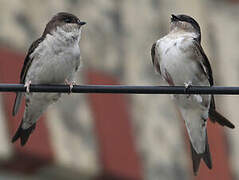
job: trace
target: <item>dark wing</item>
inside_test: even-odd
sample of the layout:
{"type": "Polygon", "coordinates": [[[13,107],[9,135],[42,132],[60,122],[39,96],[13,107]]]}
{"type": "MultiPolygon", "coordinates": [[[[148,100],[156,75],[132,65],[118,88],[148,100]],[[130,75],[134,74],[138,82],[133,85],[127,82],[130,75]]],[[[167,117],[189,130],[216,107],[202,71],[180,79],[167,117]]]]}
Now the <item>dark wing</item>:
{"type": "Polygon", "coordinates": [[[155,42],[152,46],[151,50],[151,54],[152,62],[156,71],[160,74],[161,74],[160,67],[159,63],[158,58],[156,55],[156,44],[155,42]]]}
{"type": "Polygon", "coordinates": [[[30,58],[30,56],[33,52],[44,39],[42,36],[41,38],[40,38],[33,42],[28,51],[26,58],[25,58],[21,73],[20,78],[20,83],[25,83],[25,80],[26,74],[32,62],[33,58],[30,58]]]}
{"type": "Polygon", "coordinates": [[[202,68],[204,71],[204,72],[206,75],[210,84],[210,86],[213,86],[214,85],[212,71],[209,60],[208,59],[204,51],[199,42],[195,39],[194,41],[194,45],[197,49],[197,52],[198,50],[201,56],[202,56],[200,64],[201,64],[202,68]]]}
{"type": "MultiPolygon", "coordinates": [[[[201,44],[195,39],[194,40],[194,45],[195,47],[202,57],[200,62],[201,68],[202,68],[204,72],[207,77],[211,87],[212,86],[214,85],[214,84],[212,72],[211,66],[209,61],[202,47],[201,48],[201,44]]],[[[212,97],[210,108],[216,109],[215,108],[215,102],[213,94],[212,97]]]]}
{"type": "MultiPolygon", "coordinates": [[[[37,40],[33,42],[29,49],[25,59],[24,62],[21,73],[20,78],[20,83],[23,84],[25,83],[25,78],[28,70],[32,62],[33,58],[30,58],[30,56],[37,46],[42,42],[44,38],[42,37],[37,40]]],[[[20,106],[23,93],[18,92],[17,94],[16,92],[16,98],[15,100],[13,109],[12,114],[14,116],[16,115],[18,111],[20,106]]]]}
{"type": "MultiPolygon", "coordinates": [[[[212,94],[211,100],[209,112],[209,116],[211,121],[215,123],[216,122],[223,126],[226,126],[230,128],[234,128],[235,126],[227,119],[219,113],[216,111],[215,102],[214,96],[212,94]]],[[[204,71],[204,72],[208,78],[208,80],[210,84],[210,86],[213,86],[214,84],[213,80],[212,71],[209,61],[200,44],[196,39],[194,42],[194,44],[195,46],[200,53],[202,57],[201,64],[201,66],[204,71]]]]}

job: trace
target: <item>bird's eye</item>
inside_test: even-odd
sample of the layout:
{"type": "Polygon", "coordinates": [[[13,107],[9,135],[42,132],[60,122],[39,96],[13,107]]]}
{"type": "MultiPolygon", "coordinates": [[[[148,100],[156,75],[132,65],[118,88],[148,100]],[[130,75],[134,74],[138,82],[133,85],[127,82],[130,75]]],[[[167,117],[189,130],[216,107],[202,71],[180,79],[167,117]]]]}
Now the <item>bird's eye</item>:
{"type": "Polygon", "coordinates": [[[67,18],[64,20],[66,23],[71,23],[71,19],[67,18]]]}

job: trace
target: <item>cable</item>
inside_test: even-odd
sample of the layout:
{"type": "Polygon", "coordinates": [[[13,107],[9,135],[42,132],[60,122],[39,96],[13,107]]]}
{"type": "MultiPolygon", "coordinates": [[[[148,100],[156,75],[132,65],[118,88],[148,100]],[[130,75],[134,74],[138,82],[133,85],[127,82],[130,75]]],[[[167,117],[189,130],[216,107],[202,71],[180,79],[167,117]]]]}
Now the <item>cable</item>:
{"type": "MultiPolygon", "coordinates": [[[[239,95],[239,87],[230,87],[214,86],[210,87],[206,86],[189,86],[187,89],[183,86],[135,86],[115,85],[74,85],[71,93],[105,93],[128,94],[207,94],[230,95],[239,95]]],[[[70,89],[69,85],[38,85],[30,84],[30,92],[35,92],[42,93],[40,92],[57,93],[70,93],[70,89]]],[[[0,84],[0,92],[26,92],[26,87],[22,84],[0,84]]]]}

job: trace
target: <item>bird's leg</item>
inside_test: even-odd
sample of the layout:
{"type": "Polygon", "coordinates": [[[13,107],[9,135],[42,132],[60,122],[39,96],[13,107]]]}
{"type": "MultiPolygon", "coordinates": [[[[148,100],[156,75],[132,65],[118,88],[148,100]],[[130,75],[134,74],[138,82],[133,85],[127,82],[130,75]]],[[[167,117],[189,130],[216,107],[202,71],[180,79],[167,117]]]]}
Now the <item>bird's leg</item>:
{"type": "Polygon", "coordinates": [[[26,86],[26,92],[29,93],[30,93],[30,90],[31,80],[27,81],[26,81],[24,85],[25,88],[26,86]]]}
{"type": "MultiPolygon", "coordinates": [[[[195,95],[192,95],[192,100],[196,101],[198,103],[202,103],[202,96],[197,94],[193,94],[195,95]]],[[[190,81],[186,83],[184,83],[185,87],[185,92],[187,92],[187,91],[191,86],[192,88],[192,82],[190,81]]],[[[190,94],[188,94],[187,97],[188,99],[190,96],[190,94]]]]}
{"type": "Polygon", "coordinates": [[[71,81],[69,82],[66,78],[65,80],[65,84],[68,85],[69,85],[70,91],[68,94],[71,94],[72,92],[73,86],[77,84],[76,83],[75,81],[71,81]]]}
{"type": "MultiPolygon", "coordinates": [[[[185,94],[189,88],[192,87],[192,82],[190,80],[189,82],[185,82],[184,84],[185,88],[185,94]]],[[[188,94],[187,97],[188,99],[190,96],[190,94],[188,94]]]]}
{"type": "Polygon", "coordinates": [[[190,88],[192,86],[192,82],[190,80],[189,82],[185,82],[184,85],[186,89],[190,88]]]}

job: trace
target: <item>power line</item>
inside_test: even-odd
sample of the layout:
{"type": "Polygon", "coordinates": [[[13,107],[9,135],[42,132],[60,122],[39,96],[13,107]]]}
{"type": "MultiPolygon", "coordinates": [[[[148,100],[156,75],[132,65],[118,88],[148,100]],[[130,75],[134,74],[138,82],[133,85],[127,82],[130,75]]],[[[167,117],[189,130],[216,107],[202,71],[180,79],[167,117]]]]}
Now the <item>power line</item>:
{"type": "MultiPolygon", "coordinates": [[[[114,85],[74,85],[72,91],[72,93],[103,93],[126,94],[207,94],[230,95],[239,95],[239,87],[231,87],[215,86],[211,87],[205,86],[193,86],[186,88],[183,86],[136,86],[114,85]]],[[[57,93],[55,92],[62,93],[69,93],[70,89],[69,85],[37,85],[31,84],[30,87],[30,92],[37,92],[42,93],[40,92],[57,93]]],[[[26,92],[26,86],[25,88],[23,84],[0,84],[0,92],[26,92]]]]}

